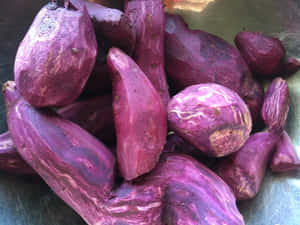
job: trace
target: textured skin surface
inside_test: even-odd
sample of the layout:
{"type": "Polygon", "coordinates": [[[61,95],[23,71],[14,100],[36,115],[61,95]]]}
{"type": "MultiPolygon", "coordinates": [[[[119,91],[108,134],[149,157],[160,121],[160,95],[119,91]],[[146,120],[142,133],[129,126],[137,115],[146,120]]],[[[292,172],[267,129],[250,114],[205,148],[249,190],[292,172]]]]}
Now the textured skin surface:
{"type": "Polygon", "coordinates": [[[244,224],[243,218],[236,207],[235,198],[229,187],[213,172],[191,157],[186,155],[170,153],[164,155],[161,159],[158,165],[150,174],[143,178],[146,184],[159,184],[165,192],[163,200],[162,219],[162,224],[167,225],[204,225],[221,224],[240,225],[244,224]]]}
{"type": "Polygon", "coordinates": [[[166,14],[165,39],[166,46],[165,50],[166,64],[166,71],[174,83],[175,87],[180,90],[188,86],[203,83],[217,83],[222,85],[235,91],[243,98],[250,109],[253,121],[257,121],[263,100],[263,89],[252,77],[251,73],[243,58],[238,51],[231,45],[222,39],[213,35],[200,30],[190,30],[180,16],[166,14]]]}
{"type": "Polygon", "coordinates": [[[281,136],[279,141],[278,142],[276,147],[276,151],[272,157],[271,165],[270,166],[272,170],[272,172],[279,172],[277,173],[296,170],[300,168],[300,159],[299,159],[295,148],[292,143],[291,139],[286,131],[284,131],[281,136]]]}
{"type": "Polygon", "coordinates": [[[105,143],[112,143],[115,139],[115,134],[113,117],[112,102],[112,97],[108,95],[104,96],[99,96],[86,99],[80,100],[69,105],[59,109],[57,113],[64,118],[69,120],[75,123],[84,129],[98,138],[105,143]]]}
{"type": "Polygon", "coordinates": [[[69,104],[75,100],[80,94],[91,72],[95,62],[97,51],[97,44],[92,24],[85,8],[81,11],[78,11],[64,8],[50,9],[48,4],[40,10],[20,45],[16,56],[14,69],[15,73],[15,78],[18,89],[24,98],[33,105],[38,107],[51,106],[60,106],[69,104]]]}
{"type": "Polygon", "coordinates": [[[96,139],[81,128],[73,123],[61,118],[52,111],[39,109],[33,107],[21,97],[17,90],[14,82],[8,82],[4,84],[3,92],[7,109],[7,119],[10,132],[19,153],[32,168],[38,173],[57,195],[76,211],[88,224],[93,225],[101,218],[101,207],[103,202],[110,197],[110,193],[114,180],[114,157],[107,148],[96,139]]]}
{"type": "Polygon", "coordinates": [[[109,52],[107,60],[113,82],[113,107],[117,141],[117,153],[119,169],[122,175],[126,180],[130,180],[150,171],[156,164],[166,142],[167,130],[167,121],[166,108],[160,96],[146,76],[134,61],[128,56],[120,50],[116,48],[112,48],[109,52]]]}
{"type": "Polygon", "coordinates": [[[227,88],[217,84],[211,84],[203,84],[193,85],[180,92],[171,99],[168,106],[168,119],[170,128],[177,134],[196,147],[208,156],[212,156],[221,157],[239,150],[248,138],[252,128],[251,116],[248,107],[239,96],[238,94],[227,88]]]}
{"type": "Polygon", "coordinates": [[[280,134],[284,129],[286,124],[286,120],[288,115],[290,103],[290,98],[288,85],[286,81],[279,77],[274,79],[267,91],[265,97],[263,105],[261,112],[261,115],[266,125],[270,131],[275,132],[280,134]]]}
{"type": "Polygon", "coordinates": [[[168,89],[168,85],[166,79],[166,75],[164,65],[164,37],[165,17],[162,0],[131,0],[129,1],[125,1],[125,11],[126,15],[128,15],[136,29],[136,45],[134,54],[134,58],[136,62],[152,83],[161,96],[166,106],[170,98],[168,89]]]}
{"type": "Polygon", "coordinates": [[[228,157],[221,160],[217,165],[217,174],[229,185],[233,191],[237,200],[244,200],[253,198],[258,192],[260,188],[262,181],[264,177],[268,162],[279,139],[279,136],[272,134],[268,132],[260,132],[252,135],[250,137],[242,148],[237,152],[233,154],[228,157]]]}
{"type": "Polygon", "coordinates": [[[134,184],[125,183],[113,193],[113,198],[105,202],[105,212],[102,220],[98,225],[162,225],[161,220],[162,201],[164,192],[160,186],[155,184],[134,184]]]}
{"type": "Polygon", "coordinates": [[[260,32],[241,32],[237,34],[234,41],[237,47],[240,51],[252,72],[257,74],[266,76],[271,75],[277,75],[281,72],[284,60],[285,50],[280,40],[276,38],[264,35],[260,32]]]}
{"type": "Polygon", "coordinates": [[[130,55],[132,55],[135,46],[136,36],[135,27],[131,23],[130,18],[121,11],[117,9],[113,9],[102,6],[102,5],[90,2],[85,2],[86,7],[94,25],[97,34],[99,34],[103,37],[110,41],[113,46],[119,47],[125,51],[130,55]]]}
{"type": "Polygon", "coordinates": [[[16,149],[9,133],[10,132],[6,132],[0,135],[0,169],[1,171],[5,171],[14,174],[22,175],[31,174],[35,174],[35,172],[20,156],[16,149]]]}
{"type": "Polygon", "coordinates": [[[167,142],[164,148],[164,153],[180,153],[192,156],[194,158],[202,163],[208,167],[211,167],[216,162],[216,158],[210,157],[208,157],[200,151],[195,147],[187,142],[182,138],[175,134],[168,135],[168,137],[167,142]]]}
{"type": "Polygon", "coordinates": [[[290,57],[287,61],[284,66],[284,71],[282,72],[286,75],[289,75],[297,72],[300,68],[300,61],[293,57],[290,57]]]}

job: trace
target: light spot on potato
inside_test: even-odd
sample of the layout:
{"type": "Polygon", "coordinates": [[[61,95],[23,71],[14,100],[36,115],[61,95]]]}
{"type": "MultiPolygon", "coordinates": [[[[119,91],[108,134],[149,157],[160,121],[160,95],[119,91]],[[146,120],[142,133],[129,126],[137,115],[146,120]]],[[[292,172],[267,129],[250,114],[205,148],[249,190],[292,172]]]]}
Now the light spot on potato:
{"type": "Polygon", "coordinates": [[[221,157],[231,152],[235,152],[236,151],[244,144],[245,140],[244,135],[244,131],[240,129],[225,128],[225,129],[215,131],[209,136],[209,140],[211,145],[215,152],[214,153],[217,157],[221,157]]]}

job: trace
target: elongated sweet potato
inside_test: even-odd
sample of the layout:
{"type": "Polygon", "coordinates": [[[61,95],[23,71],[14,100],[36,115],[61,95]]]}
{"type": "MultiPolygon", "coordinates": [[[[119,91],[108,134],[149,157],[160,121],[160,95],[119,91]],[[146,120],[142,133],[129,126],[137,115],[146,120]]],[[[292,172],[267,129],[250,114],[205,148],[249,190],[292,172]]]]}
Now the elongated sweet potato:
{"type": "Polygon", "coordinates": [[[270,166],[272,170],[272,172],[279,172],[277,173],[283,172],[292,171],[300,168],[300,159],[299,159],[295,148],[292,143],[291,139],[286,131],[284,131],[281,136],[280,139],[277,144],[275,153],[274,154],[272,158],[271,164],[270,166]]]}
{"type": "Polygon", "coordinates": [[[280,136],[277,135],[270,132],[261,132],[251,135],[245,144],[239,151],[228,157],[223,159],[219,161],[216,170],[218,175],[230,186],[234,193],[237,200],[244,200],[253,198],[258,192],[260,188],[262,181],[264,177],[268,162],[273,152],[278,141],[280,136]]]}
{"type": "Polygon", "coordinates": [[[165,105],[167,105],[170,98],[169,94],[164,65],[164,37],[165,17],[162,0],[131,0],[129,1],[125,1],[125,14],[129,16],[136,30],[136,45],[134,53],[134,58],[136,62],[152,83],[164,101],[165,105]]]}
{"type": "Polygon", "coordinates": [[[236,207],[235,198],[232,192],[222,179],[221,179],[213,172],[191,157],[186,155],[170,153],[163,156],[158,165],[151,173],[143,178],[145,183],[143,184],[157,184],[161,186],[165,193],[163,199],[162,224],[167,225],[182,225],[186,224],[195,225],[199,224],[204,225],[221,224],[240,225],[244,224],[243,218],[236,207]]]}
{"type": "Polygon", "coordinates": [[[113,9],[91,2],[86,1],[85,4],[90,17],[91,17],[93,23],[97,34],[109,41],[113,46],[118,47],[124,50],[127,54],[132,55],[134,50],[136,37],[135,26],[133,26],[128,16],[121,11],[117,9],[113,9]]]}
{"type": "Polygon", "coordinates": [[[3,87],[3,92],[7,110],[7,118],[9,130],[18,151],[22,157],[45,181],[52,189],[55,193],[74,209],[88,224],[92,225],[97,224],[101,217],[101,207],[104,201],[110,197],[110,193],[114,180],[114,157],[104,145],[77,125],[58,116],[55,112],[45,109],[39,109],[35,108],[22,98],[17,90],[14,82],[6,82],[3,87]]]}
{"type": "Polygon", "coordinates": [[[280,40],[276,38],[262,34],[261,32],[252,32],[249,31],[245,32],[241,32],[237,34],[234,41],[244,58],[253,73],[266,76],[273,75],[277,75],[281,72],[283,63],[284,63],[285,50],[280,40]]]}
{"type": "Polygon", "coordinates": [[[0,170],[15,174],[22,175],[31,174],[35,174],[35,172],[20,156],[16,149],[9,133],[10,132],[6,132],[0,135],[0,170]]]}
{"type": "Polygon", "coordinates": [[[168,119],[170,128],[177,134],[192,144],[208,156],[222,157],[232,153],[240,149],[248,138],[252,128],[251,116],[248,107],[239,96],[238,94],[227,88],[217,84],[209,84],[203,84],[193,85],[180,92],[171,99],[168,106],[168,119]]]}
{"type": "MultiPolygon", "coordinates": [[[[37,15],[20,45],[16,56],[14,69],[17,86],[22,96],[31,104],[38,107],[51,106],[61,106],[69,104],[75,100],[81,93],[85,84],[88,79],[94,65],[97,52],[97,44],[93,27],[86,9],[83,4],[83,7],[76,10],[73,8],[64,8],[56,6],[52,3],[43,7],[37,15]]],[[[76,4],[83,3],[84,0],[76,0],[76,4]]]]}
{"type": "Polygon", "coordinates": [[[116,48],[112,48],[109,52],[107,60],[108,65],[113,82],[113,104],[114,118],[117,140],[117,154],[119,169],[122,175],[126,180],[130,180],[150,171],[156,164],[162,151],[166,141],[167,131],[167,121],[166,108],[160,96],[146,76],[134,61],[128,56],[120,50],[116,48]]]}
{"type": "Polygon", "coordinates": [[[268,128],[271,132],[275,132],[280,134],[284,130],[289,110],[290,102],[289,90],[287,82],[281,78],[277,77],[279,78],[274,79],[267,91],[265,97],[263,105],[261,112],[261,115],[266,124],[268,128]]]}
{"type": "Polygon", "coordinates": [[[113,142],[115,139],[114,123],[113,118],[112,101],[112,97],[107,95],[108,96],[99,96],[86,99],[75,102],[58,110],[57,113],[64,118],[69,120],[75,123],[104,142],[109,143],[113,142]]]}
{"type": "Polygon", "coordinates": [[[166,71],[174,83],[175,87],[180,90],[189,86],[201,83],[217,83],[235,91],[242,97],[250,109],[253,121],[257,121],[260,116],[258,112],[260,112],[264,96],[263,89],[252,77],[251,73],[243,58],[237,49],[222,39],[213,35],[200,30],[190,30],[181,17],[177,15],[166,14],[165,39],[165,43],[166,71]]]}

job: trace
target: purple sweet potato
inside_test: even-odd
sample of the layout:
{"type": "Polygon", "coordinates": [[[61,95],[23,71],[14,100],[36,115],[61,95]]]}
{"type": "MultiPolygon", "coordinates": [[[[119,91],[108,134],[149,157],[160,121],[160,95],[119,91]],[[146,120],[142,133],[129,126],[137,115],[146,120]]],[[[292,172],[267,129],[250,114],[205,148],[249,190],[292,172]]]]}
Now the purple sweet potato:
{"type": "Polygon", "coordinates": [[[134,54],[134,58],[136,62],[148,78],[159,93],[163,100],[166,106],[170,98],[169,94],[164,65],[164,37],[165,17],[162,0],[131,0],[129,1],[125,1],[125,11],[126,15],[128,15],[136,29],[136,45],[134,54]]]}
{"type": "Polygon", "coordinates": [[[126,180],[130,180],[150,171],[156,164],[162,151],[166,141],[167,131],[167,121],[166,108],[161,98],[144,73],[132,59],[120,50],[116,48],[112,48],[108,53],[107,61],[113,83],[113,104],[114,118],[117,140],[117,156],[120,173],[126,180]]]}
{"type": "Polygon", "coordinates": [[[261,132],[251,135],[250,137],[242,148],[237,152],[233,154],[228,157],[221,159],[218,163],[216,171],[219,176],[230,186],[234,193],[237,200],[244,200],[253,198],[258,192],[265,174],[268,162],[278,141],[280,136],[277,135],[270,132],[261,132]]]}
{"type": "Polygon", "coordinates": [[[121,11],[117,9],[113,9],[91,2],[86,1],[85,4],[90,17],[91,17],[93,23],[97,34],[109,41],[114,47],[119,47],[123,50],[131,56],[134,50],[136,37],[135,28],[132,24],[128,16],[121,11]]]}
{"type": "Polygon", "coordinates": [[[176,15],[166,14],[165,39],[166,46],[165,50],[166,64],[166,70],[176,89],[180,90],[192,85],[203,83],[217,83],[235,91],[244,99],[250,110],[254,121],[258,119],[261,108],[264,93],[262,87],[254,80],[248,67],[238,50],[224,40],[213,35],[200,30],[191,30],[180,16],[176,15]]]}
{"type": "Polygon", "coordinates": [[[77,212],[88,224],[92,225],[97,224],[101,217],[101,209],[102,203],[110,197],[110,193],[114,182],[114,169],[115,161],[113,156],[108,149],[95,138],[77,125],[58,116],[55,112],[45,109],[37,109],[32,106],[21,96],[17,90],[14,82],[6,82],[3,87],[3,92],[6,105],[8,126],[13,140],[18,151],[22,157],[44,180],[60,198],[61,198],[77,212]]]}
{"type": "Polygon", "coordinates": [[[294,73],[298,71],[300,68],[300,61],[293,57],[291,57],[285,62],[283,72],[285,75],[289,75],[294,73]]]}
{"type": "Polygon", "coordinates": [[[75,9],[59,7],[54,3],[50,3],[42,8],[37,15],[19,47],[17,53],[14,67],[16,84],[22,96],[31,104],[38,107],[51,106],[62,106],[72,103],[81,93],[94,65],[97,53],[97,43],[93,27],[86,9],[82,0],[77,0],[75,5],[84,5],[76,10],[75,9]]]}
{"type": "Polygon", "coordinates": [[[186,225],[184,224],[197,225],[199,224],[204,225],[221,224],[240,225],[244,224],[243,218],[236,206],[235,198],[232,192],[222,179],[221,179],[213,172],[191,157],[186,155],[170,153],[168,154],[164,154],[157,167],[148,175],[143,177],[145,184],[159,184],[164,192],[162,215],[162,224],[167,225],[186,225]]]}
{"type": "Polygon", "coordinates": [[[168,106],[168,119],[170,128],[177,134],[196,147],[208,156],[222,157],[232,153],[240,149],[248,138],[252,128],[252,122],[250,113],[248,107],[239,96],[237,93],[227,88],[217,84],[203,84],[193,85],[180,92],[171,99],[168,106]]]}
{"type": "Polygon", "coordinates": [[[113,116],[112,103],[112,97],[107,95],[108,96],[102,96],[94,97],[78,101],[59,109],[57,113],[64,118],[69,120],[75,123],[84,129],[98,138],[105,143],[110,143],[115,140],[115,136],[113,116]]]}
{"type": "Polygon", "coordinates": [[[11,173],[20,175],[35,174],[35,172],[20,156],[16,149],[9,133],[10,132],[6,132],[0,135],[0,169],[1,171],[5,171],[11,173]]]}
{"type": "Polygon", "coordinates": [[[277,75],[281,73],[283,63],[284,63],[285,50],[280,40],[274,37],[269,36],[265,35],[260,32],[252,32],[246,31],[248,32],[242,32],[238,33],[234,40],[237,47],[240,51],[251,70],[254,73],[265,76],[273,75],[277,75]]]}
{"type": "Polygon", "coordinates": [[[281,136],[279,141],[278,142],[276,147],[276,151],[273,156],[272,159],[270,167],[271,167],[273,173],[274,172],[278,172],[276,173],[291,171],[295,170],[300,168],[300,159],[299,159],[295,148],[292,143],[291,139],[286,131],[284,131],[281,136]]]}
{"type": "Polygon", "coordinates": [[[267,90],[261,112],[261,115],[266,125],[270,131],[275,132],[280,134],[284,130],[289,110],[290,102],[289,90],[287,82],[281,78],[277,78],[273,80],[273,81],[267,90]]]}

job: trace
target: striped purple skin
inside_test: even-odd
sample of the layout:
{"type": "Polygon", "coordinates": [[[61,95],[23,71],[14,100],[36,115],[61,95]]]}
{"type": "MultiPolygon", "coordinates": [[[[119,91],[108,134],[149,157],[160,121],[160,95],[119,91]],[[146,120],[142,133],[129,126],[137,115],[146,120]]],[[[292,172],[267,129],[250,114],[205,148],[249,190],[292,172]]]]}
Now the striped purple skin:
{"type": "Polygon", "coordinates": [[[136,62],[149,79],[160,95],[166,106],[170,98],[164,64],[164,39],[165,17],[163,5],[163,0],[131,0],[129,1],[125,1],[125,13],[130,19],[136,30],[136,44],[134,54],[134,58],[136,62]]]}
{"type": "Polygon", "coordinates": [[[286,131],[284,131],[281,136],[279,141],[278,142],[276,147],[276,151],[272,157],[271,165],[270,166],[273,172],[279,173],[283,172],[292,171],[296,170],[300,168],[300,159],[299,159],[295,148],[292,143],[291,139],[286,131]]]}
{"type": "Polygon", "coordinates": [[[28,175],[35,174],[35,171],[21,158],[14,145],[13,140],[12,140],[9,132],[6,132],[0,135],[0,169],[1,171],[5,171],[9,173],[20,175],[28,175]]]}
{"type": "Polygon", "coordinates": [[[94,30],[86,9],[74,10],[63,8],[51,8],[48,4],[39,11],[27,33],[21,43],[17,52],[14,68],[16,84],[22,96],[31,104],[38,107],[53,106],[61,106],[69,104],[75,100],[81,93],[94,65],[97,53],[97,44],[94,30]]]}
{"type": "Polygon", "coordinates": [[[149,225],[164,225],[161,221],[161,216],[163,193],[164,195],[162,188],[154,183],[145,185],[146,184],[135,184],[123,183],[113,194],[113,198],[105,202],[105,212],[101,222],[96,225],[142,225],[140,224],[149,225]]]}
{"type": "Polygon", "coordinates": [[[119,169],[123,177],[127,180],[131,180],[153,169],[158,161],[161,153],[166,142],[167,130],[167,121],[166,108],[160,96],[144,73],[132,59],[120,50],[116,48],[111,48],[107,58],[107,62],[112,80],[113,84],[113,104],[114,118],[117,140],[117,156],[119,169]]]}
{"type": "Polygon", "coordinates": [[[181,90],[189,86],[204,83],[216,83],[224,86],[236,92],[241,96],[248,106],[254,123],[259,122],[262,103],[264,94],[263,89],[259,83],[253,79],[250,71],[242,56],[236,48],[224,40],[216,36],[200,30],[191,30],[181,17],[177,15],[166,14],[165,39],[166,46],[165,47],[166,69],[168,75],[172,80],[176,89],[181,90]]]}
{"type": "Polygon", "coordinates": [[[220,160],[220,162],[218,162],[216,170],[218,175],[230,186],[234,193],[237,200],[246,200],[255,197],[259,190],[264,177],[268,162],[273,152],[278,141],[280,136],[269,132],[261,132],[251,135],[245,144],[239,151],[228,157],[220,160]]]}
{"type": "Polygon", "coordinates": [[[266,76],[278,75],[281,71],[284,63],[285,50],[280,40],[276,38],[262,34],[261,32],[252,32],[246,31],[248,32],[241,32],[237,34],[234,41],[248,65],[251,71],[259,75],[266,76]]]}
{"type": "Polygon", "coordinates": [[[91,134],[95,136],[105,143],[110,143],[114,142],[115,138],[115,133],[113,117],[112,101],[112,97],[108,95],[102,96],[93,97],[77,101],[69,105],[59,109],[57,112],[62,117],[75,123],[87,131],[91,134]]]}
{"type": "Polygon", "coordinates": [[[126,15],[121,11],[117,9],[113,9],[91,2],[86,1],[85,4],[89,15],[95,27],[96,33],[107,39],[113,46],[119,47],[124,50],[127,54],[132,55],[135,46],[136,36],[135,28],[132,24],[130,20],[127,15],[126,15]]]}
{"type": "Polygon", "coordinates": [[[205,154],[209,156],[222,157],[232,153],[240,149],[248,138],[252,128],[252,122],[250,113],[248,107],[238,95],[238,94],[227,88],[220,85],[207,83],[208,84],[200,84],[191,86],[180,92],[171,99],[168,106],[168,119],[170,128],[178,135],[196,147],[205,154]]]}
{"type": "Polygon", "coordinates": [[[169,154],[164,154],[156,168],[148,175],[143,178],[146,185],[147,184],[156,184],[161,186],[164,192],[162,215],[162,224],[167,225],[184,225],[188,224],[195,225],[201,224],[202,225],[220,224],[241,225],[245,224],[243,218],[236,206],[236,200],[231,190],[227,184],[213,172],[191,157],[186,155],[173,153],[167,153],[169,154]]]}
{"type": "Polygon", "coordinates": [[[261,112],[261,115],[269,131],[281,134],[285,128],[287,116],[289,111],[290,101],[289,90],[288,85],[286,81],[279,77],[273,80],[273,81],[267,90],[261,112]]]}
{"type": "Polygon", "coordinates": [[[114,176],[115,160],[111,152],[99,141],[77,125],[58,116],[55,112],[45,109],[38,109],[33,107],[20,96],[13,81],[4,83],[3,90],[7,111],[7,119],[10,132],[13,140],[19,153],[22,157],[44,180],[60,198],[61,198],[70,206],[90,225],[96,225],[102,216],[101,213],[103,202],[109,198],[114,181],[114,176]]]}

